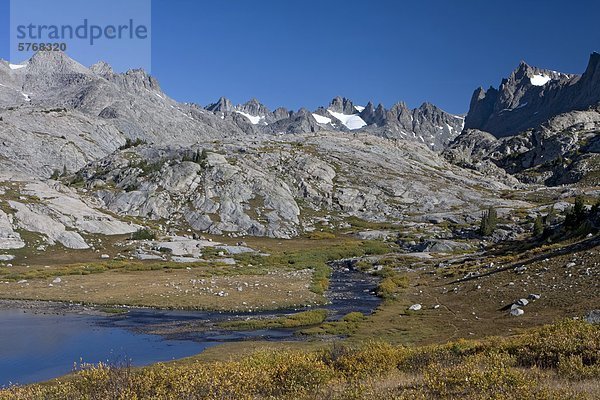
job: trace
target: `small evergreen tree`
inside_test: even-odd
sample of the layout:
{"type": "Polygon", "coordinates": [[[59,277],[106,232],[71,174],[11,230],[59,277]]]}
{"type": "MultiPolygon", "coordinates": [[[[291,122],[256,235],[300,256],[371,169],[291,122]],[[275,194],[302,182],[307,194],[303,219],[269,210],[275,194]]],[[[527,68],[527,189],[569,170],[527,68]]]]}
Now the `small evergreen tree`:
{"type": "Polygon", "coordinates": [[[564,226],[569,230],[577,229],[582,223],[586,221],[588,215],[586,210],[584,198],[581,196],[577,196],[575,200],[574,206],[566,210],[565,217],[564,226]]]}
{"type": "Polygon", "coordinates": [[[486,212],[484,211],[482,216],[479,233],[484,236],[489,236],[495,231],[497,223],[498,218],[497,217],[497,211],[491,205],[486,212]]]}
{"type": "Polygon", "coordinates": [[[575,200],[574,209],[575,215],[578,219],[579,220],[583,220],[586,214],[585,202],[583,197],[581,196],[577,196],[575,200]]]}
{"type": "Polygon", "coordinates": [[[544,225],[548,227],[555,223],[556,219],[556,212],[554,208],[554,205],[551,205],[546,216],[544,218],[544,225]]]}
{"type": "Polygon", "coordinates": [[[543,218],[540,214],[535,220],[534,222],[533,231],[533,235],[535,236],[539,236],[543,234],[544,230],[544,223],[543,218]]]}

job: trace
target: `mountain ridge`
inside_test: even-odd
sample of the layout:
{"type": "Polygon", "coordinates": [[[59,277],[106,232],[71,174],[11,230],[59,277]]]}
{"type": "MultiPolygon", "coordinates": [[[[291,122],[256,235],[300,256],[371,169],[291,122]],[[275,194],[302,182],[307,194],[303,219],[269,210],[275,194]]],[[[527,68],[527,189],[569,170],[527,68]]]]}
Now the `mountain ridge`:
{"type": "Polygon", "coordinates": [[[492,133],[498,137],[512,136],[539,125],[553,117],[565,112],[574,111],[582,111],[600,102],[600,53],[594,52],[590,56],[587,68],[581,75],[566,74],[550,70],[530,66],[523,61],[507,78],[503,79],[498,88],[491,87],[486,91],[481,87],[475,90],[472,97],[470,107],[465,120],[465,129],[475,129],[492,133]]]}

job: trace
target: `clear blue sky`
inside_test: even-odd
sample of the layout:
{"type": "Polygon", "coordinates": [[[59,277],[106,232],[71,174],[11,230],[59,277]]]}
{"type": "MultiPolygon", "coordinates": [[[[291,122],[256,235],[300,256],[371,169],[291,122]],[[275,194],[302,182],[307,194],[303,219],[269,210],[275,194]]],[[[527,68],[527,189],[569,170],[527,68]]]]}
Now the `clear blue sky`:
{"type": "MultiPolygon", "coordinates": [[[[168,94],[178,100],[206,104],[224,95],[237,104],[254,96],[271,108],[282,106],[294,109],[304,106],[313,109],[337,95],[349,97],[360,105],[372,100],[389,106],[398,101],[406,101],[412,108],[427,100],[453,113],[466,113],[472,92],[478,86],[496,86],[522,59],[533,65],[573,73],[582,73],[591,52],[600,49],[600,2],[589,0],[502,0],[421,0],[407,1],[385,0],[305,0],[296,2],[284,0],[210,0],[153,0],[152,5],[152,71],[168,94]]],[[[3,39],[0,50],[0,58],[8,58],[8,43],[3,39]]],[[[8,0],[0,0],[0,16],[5,17],[8,0]]],[[[8,34],[7,20],[0,23],[2,38],[8,34]]]]}

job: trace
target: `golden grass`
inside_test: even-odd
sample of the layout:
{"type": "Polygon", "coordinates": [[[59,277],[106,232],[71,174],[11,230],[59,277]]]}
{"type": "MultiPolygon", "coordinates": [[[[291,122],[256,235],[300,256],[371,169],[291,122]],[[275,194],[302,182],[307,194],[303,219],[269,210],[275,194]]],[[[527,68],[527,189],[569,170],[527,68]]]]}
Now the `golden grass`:
{"type": "Polygon", "coordinates": [[[237,310],[287,308],[303,304],[317,304],[323,299],[309,290],[312,275],[310,271],[276,271],[271,274],[226,276],[210,275],[210,269],[192,268],[193,269],[133,271],[114,270],[101,273],[85,275],[63,275],[60,283],[53,283],[53,278],[34,279],[25,283],[11,282],[0,284],[0,299],[52,300],[104,305],[123,305],[161,308],[237,310]]]}

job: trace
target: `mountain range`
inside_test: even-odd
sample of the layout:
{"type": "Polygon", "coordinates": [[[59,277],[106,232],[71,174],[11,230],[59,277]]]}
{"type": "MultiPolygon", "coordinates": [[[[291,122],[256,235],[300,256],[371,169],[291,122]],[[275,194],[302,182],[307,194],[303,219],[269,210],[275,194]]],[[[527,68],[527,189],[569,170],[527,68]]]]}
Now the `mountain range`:
{"type": "Polygon", "coordinates": [[[239,236],[250,235],[289,238],[329,226],[346,227],[355,219],[382,222],[411,221],[415,223],[474,223],[480,216],[481,210],[491,206],[506,210],[528,207],[528,202],[498,195],[534,184],[598,184],[599,63],[600,55],[593,53],[587,70],[581,75],[562,74],[521,64],[497,89],[476,89],[467,116],[452,115],[427,102],[414,110],[400,102],[389,108],[371,103],[358,105],[348,98],[336,97],[328,105],[314,110],[269,109],[255,99],[239,106],[224,98],[208,106],[177,102],[164,93],[156,79],[139,69],[117,74],[103,61],[87,68],[60,52],[40,52],[21,65],[0,61],[0,248],[24,245],[22,231],[37,233],[36,245],[60,243],[67,247],[84,248],[89,244],[85,237],[94,234],[123,234],[149,224],[162,231],[191,231],[239,236]]]}

